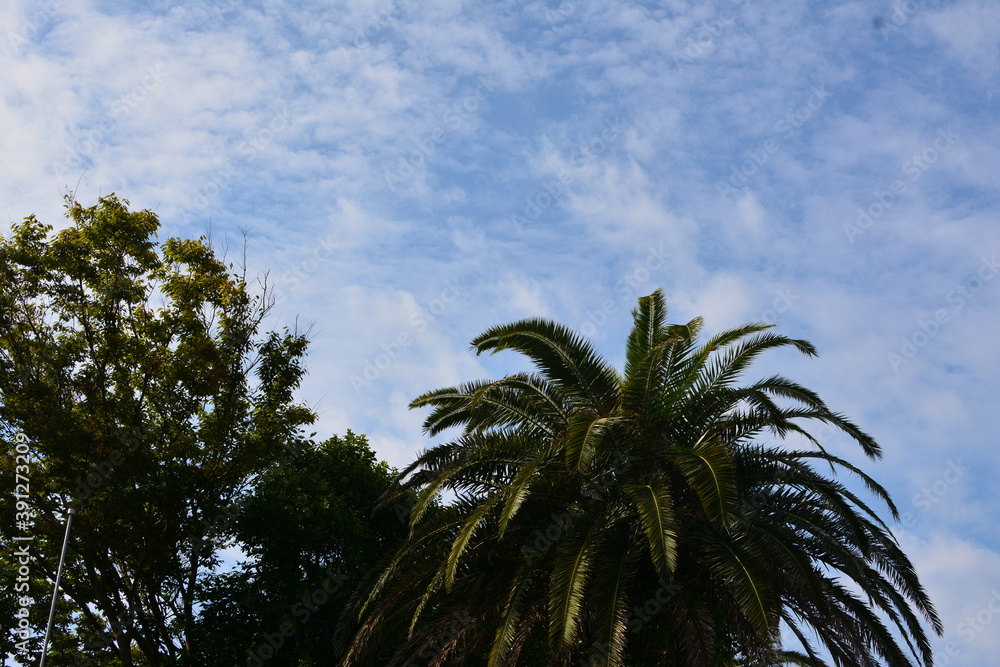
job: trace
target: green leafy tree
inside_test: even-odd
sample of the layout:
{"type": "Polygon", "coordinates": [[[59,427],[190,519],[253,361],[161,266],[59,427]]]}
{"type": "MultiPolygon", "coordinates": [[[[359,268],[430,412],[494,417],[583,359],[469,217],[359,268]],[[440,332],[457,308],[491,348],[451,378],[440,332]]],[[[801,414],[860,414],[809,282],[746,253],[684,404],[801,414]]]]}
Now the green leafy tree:
{"type": "Polygon", "coordinates": [[[202,664],[291,667],[337,664],[332,631],[351,593],[375,562],[406,534],[407,504],[374,513],[377,503],[388,490],[396,474],[385,462],[378,462],[365,437],[348,431],[345,437],[333,437],[320,444],[309,446],[281,469],[259,480],[250,496],[233,509],[227,529],[248,559],[238,570],[208,578],[201,593],[203,604],[198,631],[202,664]]]}
{"type": "Polygon", "coordinates": [[[814,632],[836,665],[931,665],[931,650],[924,622],[940,634],[941,624],[911,565],[884,522],[867,503],[823,469],[853,473],[895,518],[896,510],[884,489],[855,465],[826,451],[806,427],[820,422],[851,437],[871,459],[881,456],[878,445],[846,417],[830,410],[814,392],[778,375],[743,386],[736,384],[753,359],[767,350],[788,347],[813,356],[811,344],[775,334],[762,324],[746,324],[697,343],[702,323],[667,324],[664,295],[658,291],[639,300],[622,373],[605,362],[586,341],[564,326],[538,318],[495,327],[472,341],[477,353],[516,350],[532,361],[538,371],[432,391],[416,399],[411,406],[434,408],[424,425],[431,435],[462,426],[459,437],[424,452],[400,477],[398,492],[420,492],[410,516],[410,539],[383,563],[383,573],[357,599],[351,613],[357,624],[345,664],[374,664],[366,651],[397,636],[408,637],[392,664],[459,665],[482,655],[482,665],[519,665],[529,653],[545,647],[549,665],[705,665],[824,664],[808,637],[814,632]],[[781,647],[780,630],[783,624],[802,641],[794,651],[781,647]],[[455,499],[436,507],[441,496],[455,499]]]}
{"type": "MultiPolygon", "coordinates": [[[[67,197],[68,227],[57,233],[31,216],[13,227],[12,237],[0,239],[0,434],[12,452],[16,433],[28,437],[34,459],[28,496],[35,574],[53,581],[63,534],[62,510],[73,503],[77,508],[62,589],[72,605],[80,652],[84,638],[108,646],[122,666],[194,664],[195,603],[199,577],[218,563],[217,549],[224,538],[214,527],[261,473],[277,464],[313,413],[292,398],[302,376],[307,340],[295,333],[257,333],[270,307],[268,292],[254,296],[243,275],[234,274],[203,240],[156,239],[159,220],[152,211],[129,211],[128,202],[111,195],[86,208],[67,197]]],[[[3,559],[9,556],[14,507],[3,504],[3,559]]],[[[14,457],[4,456],[4,478],[13,478],[14,457]]],[[[36,627],[44,626],[43,603],[37,605],[36,627]]]]}

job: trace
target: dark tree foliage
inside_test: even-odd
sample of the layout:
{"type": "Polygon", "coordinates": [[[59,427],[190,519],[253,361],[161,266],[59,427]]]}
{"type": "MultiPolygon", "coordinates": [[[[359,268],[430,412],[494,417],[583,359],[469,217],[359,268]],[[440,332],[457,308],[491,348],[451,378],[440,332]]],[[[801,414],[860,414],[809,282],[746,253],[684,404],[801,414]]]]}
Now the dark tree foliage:
{"type": "Polygon", "coordinates": [[[229,531],[248,559],[237,571],[208,578],[201,592],[204,606],[199,619],[199,642],[202,664],[290,667],[338,664],[331,633],[351,593],[368,569],[405,535],[407,508],[405,504],[372,514],[396,475],[384,462],[378,462],[365,437],[348,431],[345,437],[333,437],[318,445],[308,446],[285,466],[261,479],[251,496],[232,510],[229,531]]]}
{"type": "MultiPolygon", "coordinates": [[[[127,202],[111,195],[86,208],[67,197],[68,227],[56,233],[32,216],[14,226],[12,237],[0,239],[0,436],[12,454],[18,434],[30,444],[30,488],[24,505],[33,525],[15,524],[16,505],[4,502],[0,519],[0,559],[10,559],[17,525],[33,537],[31,572],[36,584],[53,581],[63,534],[63,510],[72,504],[78,507],[63,580],[66,599],[61,620],[68,633],[53,642],[58,664],[72,664],[90,655],[95,665],[112,655],[119,665],[195,665],[195,606],[199,577],[217,564],[222,535],[214,528],[258,476],[277,465],[314,413],[292,399],[302,376],[307,339],[295,333],[258,333],[271,304],[266,287],[259,295],[202,240],[156,239],[159,221],[153,211],[130,211],[127,202]]],[[[43,630],[51,585],[32,587],[33,628],[43,630]]],[[[13,454],[2,457],[3,479],[14,479],[15,459],[13,454]]]]}

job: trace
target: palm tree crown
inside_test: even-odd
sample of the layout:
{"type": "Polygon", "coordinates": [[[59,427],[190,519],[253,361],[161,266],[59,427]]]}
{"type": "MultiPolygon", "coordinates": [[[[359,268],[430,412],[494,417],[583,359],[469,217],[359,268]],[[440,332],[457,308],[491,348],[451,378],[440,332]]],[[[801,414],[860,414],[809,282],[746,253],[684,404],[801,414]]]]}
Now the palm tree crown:
{"type": "Polygon", "coordinates": [[[388,501],[417,492],[409,517],[411,534],[356,599],[345,664],[366,664],[373,644],[383,649],[401,635],[408,638],[394,654],[394,664],[415,664],[694,665],[824,664],[816,640],[836,665],[930,665],[932,659],[925,621],[939,634],[942,626],[912,567],[886,525],[865,501],[816,465],[849,471],[898,519],[896,509],[884,488],[851,463],[828,452],[803,424],[822,422],[850,436],[871,459],[882,456],[874,440],[808,389],[778,375],[737,387],[742,372],[764,350],[788,346],[814,356],[812,344],[771,333],[768,325],[752,323],[717,334],[699,346],[700,318],[682,325],[667,324],[664,295],[659,291],[638,300],[622,373],[605,362],[587,341],[565,326],[535,318],[492,328],[471,342],[477,353],[514,349],[531,359],[537,371],[432,391],[416,399],[411,407],[433,407],[424,427],[431,436],[458,425],[462,434],[423,453],[401,474],[388,501]],[[781,648],[781,629],[799,639],[795,651],[781,648]]]}

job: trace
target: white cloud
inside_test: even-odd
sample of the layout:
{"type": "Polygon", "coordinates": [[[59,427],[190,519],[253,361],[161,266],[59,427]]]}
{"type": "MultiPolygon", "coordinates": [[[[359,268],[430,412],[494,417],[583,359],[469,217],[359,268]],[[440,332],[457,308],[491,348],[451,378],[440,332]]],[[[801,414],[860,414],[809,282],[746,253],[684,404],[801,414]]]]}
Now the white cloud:
{"type": "MultiPolygon", "coordinates": [[[[0,192],[10,221],[31,213],[62,226],[60,193],[68,186],[84,204],[112,191],[161,214],[165,235],[207,233],[236,250],[247,227],[250,271],[268,271],[283,296],[274,323],[314,323],[310,371],[301,396],[320,409],[319,438],[349,428],[369,434],[381,454],[401,466],[424,441],[407,400],[433,387],[522,369],[516,355],[475,358],[467,341],[491,325],[540,314],[589,331],[607,355],[618,360],[635,298],[663,285],[674,321],[706,316],[706,334],[756,318],[776,322],[778,331],[818,343],[820,360],[779,353],[761,360],[760,373],[782,372],[814,388],[883,441],[886,459],[873,467],[904,506],[955,457],[975,471],[911,524],[918,548],[943,555],[948,544],[975,554],[996,548],[997,513],[988,496],[1000,467],[993,450],[1000,357],[996,331],[1000,283],[986,283],[958,309],[948,295],[1000,248],[995,167],[1000,156],[995,100],[997,9],[979,0],[922,8],[884,34],[892,10],[860,2],[666,3],[654,8],[629,2],[468,5],[372,2],[316,6],[271,2],[253,9],[231,2],[170,7],[72,0],[28,28],[17,49],[0,43],[0,192]],[[953,307],[952,317],[894,371],[888,359],[941,307],[953,307]],[[359,393],[349,380],[408,331],[414,339],[359,393]],[[932,146],[942,127],[960,136],[912,181],[905,164],[932,146]],[[896,181],[907,185],[858,237],[844,231],[896,181]],[[438,299],[451,279],[462,293],[419,332],[411,320],[438,299]],[[726,198],[717,187],[756,154],[767,158],[726,198]],[[934,532],[964,507],[950,537],[934,532]],[[808,107],[817,86],[830,95],[808,107]],[[289,122],[270,125],[283,108],[289,122]]],[[[37,5],[20,1],[0,8],[0,31],[22,31],[37,5]]],[[[954,664],[991,664],[970,651],[991,636],[984,632],[954,664]]]]}
{"type": "Polygon", "coordinates": [[[935,642],[937,659],[934,664],[989,664],[1000,648],[1000,634],[996,630],[1000,621],[1000,553],[950,533],[936,533],[923,539],[904,532],[900,537],[901,545],[914,563],[931,598],[937,608],[945,628],[944,638],[935,642]],[[945,655],[952,659],[945,663],[945,655]]]}
{"type": "Polygon", "coordinates": [[[986,80],[995,79],[1000,63],[1000,49],[995,38],[1000,28],[1000,9],[995,4],[978,0],[964,1],[935,11],[927,11],[926,17],[921,17],[925,26],[931,31],[935,38],[944,44],[949,54],[959,59],[962,64],[974,71],[986,80]]]}

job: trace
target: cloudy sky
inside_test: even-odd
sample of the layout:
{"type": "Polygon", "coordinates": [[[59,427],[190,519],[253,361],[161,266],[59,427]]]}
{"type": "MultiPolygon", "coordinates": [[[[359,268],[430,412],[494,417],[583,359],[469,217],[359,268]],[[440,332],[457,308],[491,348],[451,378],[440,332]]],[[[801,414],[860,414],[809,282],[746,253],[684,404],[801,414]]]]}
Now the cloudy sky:
{"type": "MultiPolygon", "coordinates": [[[[865,468],[889,487],[905,516],[897,534],[915,561],[947,625],[937,664],[992,665],[1000,645],[1000,529],[997,395],[1000,390],[1000,196],[1000,135],[994,98],[1000,73],[1000,6],[990,0],[824,2],[773,0],[626,2],[407,2],[15,0],[0,7],[0,232],[29,213],[60,227],[62,193],[73,189],[84,205],[111,191],[160,215],[164,236],[210,234],[216,246],[238,256],[246,234],[250,272],[267,275],[279,301],[271,325],[310,328],[310,374],[300,396],[318,411],[320,437],[351,429],[368,435],[382,457],[400,467],[428,444],[407,402],[430,388],[522,369],[517,357],[476,358],[467,342],[492,324],[533,316],[555,318],[589,335],[618,364],[636,297],[664,287],[674,322],[704,315],[708,332],[759,319],[819,346],[818,360],[780,352],[760,360],[752,375],[785,373],[813,388],[878,437],[886,456],[865,468]]],[[[832,437],[830,448],[860,462],[860,452],[832,437]]]]}

